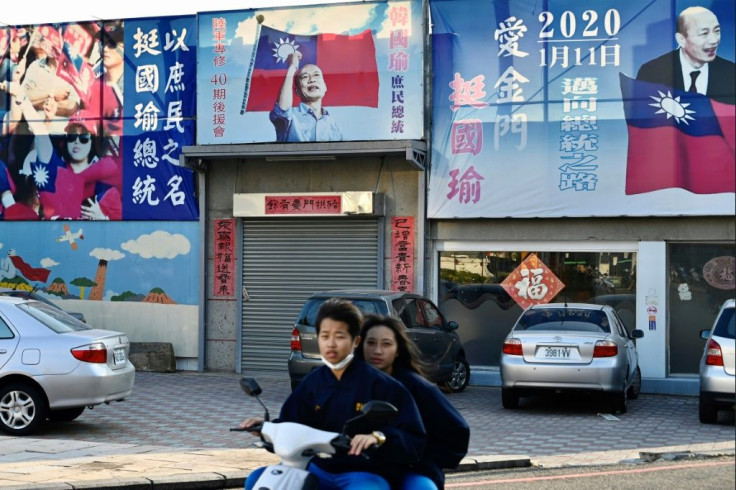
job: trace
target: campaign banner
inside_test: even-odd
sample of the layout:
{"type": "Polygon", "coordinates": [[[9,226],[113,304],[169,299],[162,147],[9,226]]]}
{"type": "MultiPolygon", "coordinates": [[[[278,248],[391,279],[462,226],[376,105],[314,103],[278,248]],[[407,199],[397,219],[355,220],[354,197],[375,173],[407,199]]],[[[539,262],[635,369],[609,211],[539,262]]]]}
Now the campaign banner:
{"type": "Polygon", "coordinates": [[[0,94],[4,96],[2,138],[0,142],[0,220],[198,220],[198,210],[193,171],[180,165],[179,159],[183,146],[195,144],[196,57],[197,27],[195,16],[22,26],[7,29],[1,71],[0,94]]]}
{"type": "Polygon", "coordinates": [[[514,1],[469,0],[429,0],[432,29],[433,134],[428,214],[430,218],[727,215],[735,213],[734,130],[736,91],[734,63],[734,2],[725,0],[706,1],[652,0],[640,2],[549,0],[542,9],[514,1]]]}
{"type": "Polygon", "coordinates": [[[424,113],[423,53],[424,33],[422,2],[417,0],[396,1],[204,13],[199,14],[197,125],[197,144],[423,139],[424,113]]]}

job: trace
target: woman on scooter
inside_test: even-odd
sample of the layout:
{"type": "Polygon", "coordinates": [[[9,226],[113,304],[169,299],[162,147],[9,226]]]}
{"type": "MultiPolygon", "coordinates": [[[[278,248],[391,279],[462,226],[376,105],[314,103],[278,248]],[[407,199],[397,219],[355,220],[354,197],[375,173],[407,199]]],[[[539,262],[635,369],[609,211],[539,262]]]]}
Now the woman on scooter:
{"type": "MultiPolygon", "coordinates": [[[[407,389],[397,381],[359,359],[354,359],[354,352],[360,340],[359,334],[363,318],[359,309],[347,300],[330,299],[321,306],[315,321],[320,352],[325,365],[315,370],[302,380],[283,405],[277,422],[296,422],[324,431],[340,432],[346,421],[358,415],[363,405],[372,400],[384,400],[398,408],[398,416],[391,424],[371,433],[352,436],[351,448],[347,454],[325,459],[314,458],[307,469],[319,478],[320,489],[389,490],[388,481],[405,472],[409,466],[419,461],[426,439],[426,434],[416,404],[407,389]],[[368,458],[362,457],[362,453],[371,446],[379,446],[368,458]]],[[[245,489],[253,488],[263,468],[251,472],[246,482],[245,489]]],[[[244,429],[263,423],[261,418],[248,418],[239,425],[244,429]]]]}
{"type": "Polygon", "coordinates": [[[445,478],[442,468],[455,468],[467,453],[470,433],[468,424],[438,388],[423,377],[418,349],[405,332],[405,328],[399,320],[388,316],[367,315],[361,333],[361,344],[358,349],[357,356],[398,380],[409,390],[416,402],[428,435],[428,441],[420,461],[403,477],[400,484],[392,482],[392,487],[404,490],[425,490],[443,489],[445,478]]]}

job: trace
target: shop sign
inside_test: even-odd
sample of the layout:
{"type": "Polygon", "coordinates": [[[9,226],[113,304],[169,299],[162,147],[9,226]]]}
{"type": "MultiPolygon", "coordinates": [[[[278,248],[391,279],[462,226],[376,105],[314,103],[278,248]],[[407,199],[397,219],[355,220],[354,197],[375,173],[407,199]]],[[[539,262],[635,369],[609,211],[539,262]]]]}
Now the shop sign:
{"type": "Polygon", "coordinates": [[[311,195],[265,196],[265,214],[268,215],[338,215],[342,213],[342,204],[341,195],[311,195]]]}
{"type": "Polygon", "coordinates": [[[735,278],[736,272],[736,258],[732,256],[721,256],[712,259],[705,264],[703,268],[703,276],[708,284],[715,288],[725,290],[733,290],[736,286],[736,282],[735,278]]]}

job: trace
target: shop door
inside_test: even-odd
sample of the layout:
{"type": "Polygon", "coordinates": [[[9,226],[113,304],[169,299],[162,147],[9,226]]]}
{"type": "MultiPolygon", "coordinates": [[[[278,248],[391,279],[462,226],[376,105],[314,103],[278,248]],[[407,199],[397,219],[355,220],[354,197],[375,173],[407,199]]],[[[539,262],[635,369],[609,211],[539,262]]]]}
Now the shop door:
{"type": "Polygon", "coordinates": [[[380,272],[382,239],[379,233],[379,221],[375,219],[326,218],[322,219],[297,219],[243,220],[243,277],[244,299],[242,313],[242,372],[253,370],[286,370],[290,346],[290,336],[294,322],[307,297],[317,291],[337,289],[358,288],[382,288],[382,276],[380,272]]]}

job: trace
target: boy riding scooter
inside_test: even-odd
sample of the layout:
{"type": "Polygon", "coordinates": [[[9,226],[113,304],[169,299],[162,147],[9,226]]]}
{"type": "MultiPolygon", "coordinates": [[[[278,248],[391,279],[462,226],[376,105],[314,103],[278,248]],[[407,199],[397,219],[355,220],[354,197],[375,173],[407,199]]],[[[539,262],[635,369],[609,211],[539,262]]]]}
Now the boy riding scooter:
{"type": "MultiPolygon", "coordinates": [[[[419,459],[426,438],[426,434],[417,408],[409,392],[393,378],[353,357],[354,351],[359,342],[362,317],[360,310],[348,301],[332,299],[325,302],[319,310],[316,320],[319,348],[325,365],[315,370],[302,380],[283,405],[277,422],[295,422],[328,432],[340,432],[348,420],[359,415],[364,404],[372,400],[382,400],[390,403],[398,409],[398,416],[388,425],[373,433],[357,434],[352,437],[350,450],[345,454],[326,459],[315,458],[307,469],[318,477],[321,489],[390,490],[387,481],[391,481],[419,459]],[[379,446],[368,458],[364,457],[363,452],[374,446],[379,446]]],[[[249,475],[245,489],[252,489],[264,468],[260,468],[249,475]]],[[[259,418],[248,418],[239,425],[243,428],[255,427],[264,421],[259,418]]]]}

